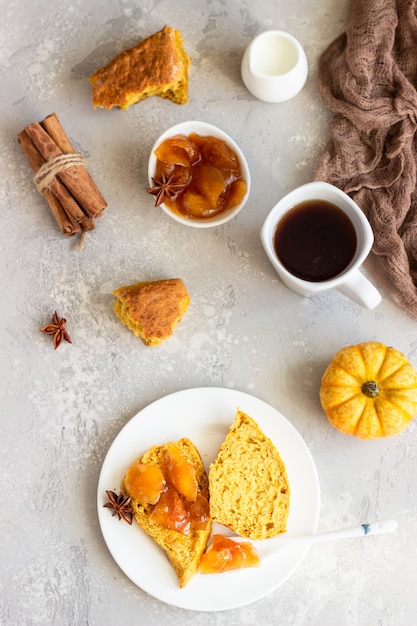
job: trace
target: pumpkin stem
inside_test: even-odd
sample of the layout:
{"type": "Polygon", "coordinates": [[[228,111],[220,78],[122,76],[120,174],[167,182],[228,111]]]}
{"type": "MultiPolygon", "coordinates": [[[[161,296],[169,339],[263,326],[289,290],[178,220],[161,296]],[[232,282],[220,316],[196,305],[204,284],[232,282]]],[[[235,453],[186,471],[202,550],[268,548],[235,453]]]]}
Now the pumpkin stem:
{"type": "Polygon", "coordinates": [[[361,389],[363,394],[370,398],[374,398],[378,397],[380,393],[380,389],[378,385],[375,381],[368,381],[363,384],[361,389]]]}

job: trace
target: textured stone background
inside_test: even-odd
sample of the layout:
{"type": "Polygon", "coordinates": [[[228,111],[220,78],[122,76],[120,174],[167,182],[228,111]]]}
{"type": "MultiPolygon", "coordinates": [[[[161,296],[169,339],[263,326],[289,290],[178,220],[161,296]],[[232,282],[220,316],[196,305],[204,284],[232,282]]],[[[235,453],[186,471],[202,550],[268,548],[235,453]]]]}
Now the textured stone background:
{"type": "Polygon", "coordinates": [[[375,339],[399,348],[417,365],[416,325],[386,297],[375,311],[365,311],[335,292],[305,301],[280,284],[262,249],[258,232],[267,213],[284,193],[311,179],[328,134],[329,117],[316,93],[316,68],[320,51],[343,30],[346,0],[266,0],[256,3],[249,0],[108,0],[0,1],[1,162],[0,269],[2,300],[0,311],[0,455],[3,494],[0,521],[1,552],[0,623],[9,626],[44,625],[216,625],[409,626],[415,622],[417,448],[415,424],[395,439],[368,443],[342,436],[327,424],[318,401],[319,378],[332,355],[344,344],[375,339]],[[222,613],[194,613],[168,606],[146,595],[124,576],[106,549],[97,521],[96,490],[101,464],[114,437],[133,415],[160,396],[185,388],[204,386],[230,387],[254,394],[279,409],[298,429],[314,456],[322,486],[320,531],[393,517],[400,522],[396,535],[315,546],[293,576],[273,594],[247,607],[222,613]],[[169,126],[185,119],[198,119],[218,125],[235,139],[246,154],[252,174],[252,194],[244,210],[234,221],[214,230],[185,229],[154,208],[145,190],[147,158],[156,137],[169,126]],[[28,124],[42,119],[55,110],[76,148],[88,158],[90,171],[110,204],[81,251],[59,234],[42,197],[36,192],[28,164],[15,137],[28,124]],[[155,97],[125,111],[93,110],[88,75],[122,49],[161,28],[165,23],[181,30],[188,54],[192,57],[188,104],[182,107],[155,97]],[[293,101],[273,106],[253,99],[240,79],[240,59],[252,36],[271,27],[289,31],[304,44],[310,63],[309,81],[293,101]],[[191,305],[173,338],[157,349],[148,349],[119,323],[113,312],[112,289],[135,280],[182,276],[191,294],[191,305]],[[66,317],[73,342],[54,352],[50,338],[38,332],[55,310],[66,317]]]}

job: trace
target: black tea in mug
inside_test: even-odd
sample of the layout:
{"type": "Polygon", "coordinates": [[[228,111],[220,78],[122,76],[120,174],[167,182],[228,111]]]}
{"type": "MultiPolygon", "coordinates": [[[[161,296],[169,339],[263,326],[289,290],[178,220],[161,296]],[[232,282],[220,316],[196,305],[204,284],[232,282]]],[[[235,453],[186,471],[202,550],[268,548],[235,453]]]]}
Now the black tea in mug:
{"type": "Polygon", "coordinates": [[[317,199],[302,202],[290,209],[278,222],[274,235],[274,249],[280,261],[291,274],[303,280],[313,282],[320,282],[334,278],[346,269],[354,258],[357,247],[357,235],[353,223],[343,210],[329,202],[317,199]]]}

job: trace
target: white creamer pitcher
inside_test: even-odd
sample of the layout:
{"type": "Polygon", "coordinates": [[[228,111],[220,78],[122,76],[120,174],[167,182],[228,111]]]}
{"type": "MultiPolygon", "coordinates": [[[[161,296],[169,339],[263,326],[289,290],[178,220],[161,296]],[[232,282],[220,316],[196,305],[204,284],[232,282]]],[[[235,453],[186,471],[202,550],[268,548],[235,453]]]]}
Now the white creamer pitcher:
{"type": "Polygon", "coordinates": [[[255,37],[245,50],[241,64],[241,76],[246,87],[254,96],[263,101],[272,103],[283,102],[292,98],[302,89],[306,81],[308,73],[308,61],[304,50],[298,41],[291,34],[278,30],[268,30],[255,37]]]}

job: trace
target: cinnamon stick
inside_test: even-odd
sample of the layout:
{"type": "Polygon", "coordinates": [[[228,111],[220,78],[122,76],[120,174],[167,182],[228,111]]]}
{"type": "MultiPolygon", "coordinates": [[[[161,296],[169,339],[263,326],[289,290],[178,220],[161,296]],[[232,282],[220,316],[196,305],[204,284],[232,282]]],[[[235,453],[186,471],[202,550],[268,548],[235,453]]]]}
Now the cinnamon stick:
{"type": "MultiPolygon", "coordinates": [[[[82,231],[78,222],[73,221],[69,218],[60,201],[50,190],[45,190],[44,196],[58,225],[65,236],[71,236],[82,231]]],[[[33,144],[24,130],[18,136],[18,141],[30,164],[34,172],[37,172],[45,162],[45,160],[33,144]]]]}
{"type": "Polygon", "coordinates": [[[52,113],[43,120],[40,124],[46,131],[63,153],[75,152],[75,150],[64,130],[55,113],[52,113]]]}
{"type": "Polygon", "coordinates": [[[80,226],[81,230],[85,231],[89,231],[90,230],[95,229],[95,224],[93,218],[86,218],[85,220],[80,223],[80,226]]]}

